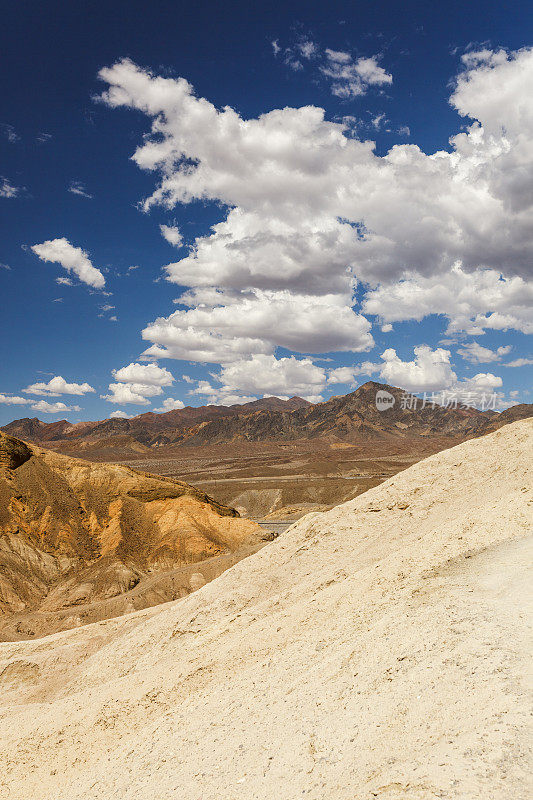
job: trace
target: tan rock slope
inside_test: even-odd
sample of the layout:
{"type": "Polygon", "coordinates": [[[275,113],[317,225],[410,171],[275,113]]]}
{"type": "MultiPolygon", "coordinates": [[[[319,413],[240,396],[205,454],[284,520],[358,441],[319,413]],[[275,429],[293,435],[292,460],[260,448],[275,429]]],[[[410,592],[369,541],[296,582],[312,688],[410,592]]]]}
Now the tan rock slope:
{"type": "Polygon", "coordinates": [[[428,458],[354,500],[331,511],[305,517],[278,539],[185,599],[36,641],[0,644],[0,786],[9,800],[109,800],[114,797],[132,800],[257,800],[309,798],[313,800],[525,800],[532,795],[528,775],[528,708],[531,605],[526,574],[531,556],[533,422],[521,421],[428,458]]]}
{"type": "Polygon", "coordinates": [[[245,545],[252,546],[261,541],[259,527],[190,485],[168,478],[162,478],[113,464],[96,464],[70,458],[22,442],[0,432],[0,639],[37,635],[114,615],[185,595],[235,561],[233,554],[245,545]],[[205,576],[196,564],[210,558],[205,576]]]}

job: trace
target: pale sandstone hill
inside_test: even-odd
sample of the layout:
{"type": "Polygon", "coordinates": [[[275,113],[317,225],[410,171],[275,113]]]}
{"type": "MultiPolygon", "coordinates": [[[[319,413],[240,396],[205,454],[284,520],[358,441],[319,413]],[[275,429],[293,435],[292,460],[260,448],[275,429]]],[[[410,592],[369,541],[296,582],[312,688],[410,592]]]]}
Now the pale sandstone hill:
{"type": "Polygon", "coordinates": [[[4,794],[12,800],[109,800],[114,797],[132,800],[257,800],[309,798],[313,800],[525,800],[532,795],[528,777],[528,683],[531,607],[526,571],[531,554],[533,422],[521,421],[426,459],[356,499],[329,512],[307,516],[270,545],[183,600],[36,641],[0,644],[0,772],[4,794]]]}
{"type": "Polygon", "coordinates": [[[256,545],[262,540],[259,527],[186,483],[143,473],[119,465],[91,463],[53,453],[0,433],[0,638],[36,635],[107,617],[186,594],[236,560],[230,555],[244,546],[256,545]],[[210,558],[206,575],[197,565],[210,558]]]}

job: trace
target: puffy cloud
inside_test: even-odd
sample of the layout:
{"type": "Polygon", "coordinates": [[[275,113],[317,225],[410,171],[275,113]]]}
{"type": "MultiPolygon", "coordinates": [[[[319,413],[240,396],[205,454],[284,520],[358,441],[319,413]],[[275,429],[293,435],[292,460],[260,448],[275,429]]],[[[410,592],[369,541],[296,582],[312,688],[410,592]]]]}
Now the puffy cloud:
{"type": "Polygon", "coordinates": [[[510,400],[505,399],[503,392],[497,392],[503,385],[502,378],[491,373],[478,373],[471,378],[459,380],[450,363],[451,352],[440,348],[433,350],[425,344],[414,348],[414,361],[402,361],[394,349],[388,349],[381,356],[384,362],[380,372],[381,380],[414,393],[424,392],[435,396],[435,401],[441,404],[460,403],[485,409],[490,408],[501,409],[513,404],[510,400]]]}
{"type": "Polygon", "coordinates": [[[21,189],[19,187],[13,186],[7,178],[0,176],[0,197],[9,199],[17,197],[20,193],[21,189]]]}
{"type": "Polygon", "coordinates": [[[86,252],[79,248],[72,245],[67,239],[63,237],[31,246],[31,250],[43,261],[58,263],[68,271],[76,274],[80,281],[92,287],[99,289],[105,285],[105,280],[103,274],[93,266],[86,252]]]}
{"type": "MultiPolygon", "coordinates": [[[[218,249],[247,246],[264,251],[264,236],[274,241],[295,274],[302,271],[300,247],[294,260],[290,253],[302,224],[316,237],[333,233],[332,247],[320,267],[335,279],[335,273],[348,266],[362,277],[401,275],[407,268],[434,275],[461,259],[469,270],[482,265],[513,272],[528,268],[531,243],[531,207],[523,188],[510,200],[509,191],[502,192],[510,154],[524,161],[519,175],[530,176],[530,153],[523,142],[531,141],[533,100],[528,90],[533,74],[533,50],[522,50],[496,65],[471,67],[461,75],[450,101],[461,114],[480,121],[452,139],[452,149],[427,156],[415,145],[396,145],[383,158],[374,154],[372,143],[346,138],[342,124],[325,121],[322,108],[308,107],[272,111],[256,119],[242,120],[231,107],[218,111],[210,102],[195,97],[188,81],[155,77],[125,59],[99,73],[110,87],[101,97],[108,105],[138,108],[153,118],[152,134],[137,150],[133,158],[142,169],[161,170],[162,183],[145,205],[157,203],[169,207],[196,199],[221,201],[232,208],[226,221],[212,235],[198,240],[193,250],[202,249],[196,259],[197,279],[204,285],[234,285],[243,280],[241,264],[222,264],[216,281],[206,275],[209,262],[214,270],[218,249]],[[489,95],[499,86],[497,109],[488,101],[481,103],[475,97],[489,95]],[[344,252],[332,270],[329,260],[335,262],[338,249],[344,252]],[[259,233],[257,242],[252,241],[254,226],[259,233]],[[468,88],[475,84],[476,95],[468,88]]],[[[197,285],[193,275],[186,270],[186,279],[197,285]]]]}
{"type": "Polygon", "coordinates": [[[380,371],[381,378],[390,385],[399,387],[411,392],[432,391],[438,391],[449,387],[457,382],[457,377],[450,365],[451,351],[440,348],[433,350],[428,345],[421,345],[414,348],[415,360],[408,362],[402,361],[393,348],[385,350],[381,357],[385,362],[380,371]]]}
{"type": "Polygon", "coordinates": [[[183,243],[183,238],[179,229],[177,226],[169,226],[162,224],[159,226],[162,235],[167,242],[177,247],[181,247],[183,243]]]}
{"type": "Polygon", "coordinates": [[[159,386],[136,383],[109,383],[109,394],[105,395],[101,395],[101,398],[118,405],[130,404],[139,405],[149,405],[150,403],[147,398],[157,396],[163,394],[163,389],[159,386]]]}
{"type": "MultiPolygon", "coordinates": [[[[151,344],[144,357],[168,356],[230,365],[236,359],[271,358],[279,345],[302,353],[368,349],[372,344],[366,320],[351,311],[353,287],[361,280],[370,286],[361,312],[379,316],[383,324],[435,314],[448,316],[450,333],[465,331],[475,336],[487,329],[532,330],[527,308],[533,287],[527,282],[533,242],[533,98],[528,90],[533,80],[533,48],[510,53],[488,51],[466,57],[449,101],[469,126],[451,139],[449,149],[427,155],[411,143],[395,145],[383,156],[376,155],[373,143],[357,139],[344,123],[326,121],[323,109],[311,107],[275,109],[254,119],[243,119],[230,106],[218,109],[206,99],[196,97],[187,80],[157,77],[126,59],[99,73],[108,86],[101,99],[111,107],[125,106],[141,110],[152,120],[152,136],[145,137],[133,156],[139,167],[160,175],[160,184],[143,205],[148,211],[154,204],[169,208],[196,200],[212,201],[228,209],[225,218],[206,235],[197,238],[184,258],[166,267],[168,280],[189,288],[183,308],[146,326],[142,336],[151,344]],[[295,318],[292,333],[275,312],[279,303],[295,318]],[[264,315],[272,314],[271,330],[265,332],[264,315]]],[[[357,93],[357,80],[368,85],[387,85],[391,79],[375,58],[354,60],[348,53],[329,51],[327,66],[341,93],[357,93]]],[[[388,370],[401,369],[393,356],[388,370]]],[[[408,373],[416,384],[417,371],[408,373]]]]}
{"type": "Polygon", "coordinates": [[[117,370],[112,371],[113,377],[119,382],[143,384],[157,386],[170,386],[174,381],[174,377],[166,368],[162,368],[153,363],[147,364],[142,364],[133,362],[126,366],[117,370]]]}
{"type": "Polygon", "coordinates": [[[520,367],[524,366],[533,365],[533,358],[519,358],[509,362],[502,365],[508,367],[520,367]]]}
{"type": "Polygon", "coordinates": [[[25,398],[19,396],[7,395],[0,393],[0,404],[14,405],[18,405],[29,404],[33,402],[32,400],[25,398]]]}
{"type": "Polygon", "coordinates": [[[215,405],[222,405],[227,406],[239,404],[243,404],[257,400],[256,396],[246,396],[239,394],[232,394],[220,387],[215,387],[208,381],[204,380],[200,380],[195,388],[189,391],[189,395],[199,395],[205,398],[204,402],[215,405]]]}
{"type": "Polygon", "coordinates": [[[62,376],[55,376],[46,383],[42,382],[35,383],[30,385],[22,391],[28,394],[42,395],[47,396],[58,396],[66,394],[73,395],[85,395],[83,394],[94,392],[94,388],[85,382],[81,384],[73,383],[67,383],[62,376]]]}
{"type": "MultiPolygon", "coordinates": [[[[333,280],[347,265],[365,278],[401,273],[407,268],[433,274],[461,259],[468,269],[485,266],[516,271],[528,267],[531,242],[531,208],[522,189],[509,203],[508,191],[501,192],[509,155],[531,140],[531,101],[528,89],[533,72],[533,50],[522,50],[498,64],[473,67],[462,73],[450,101],[461,114],[480,121],[452,140],[452,150],[427,156],[414,145],[396,145],[383,157],[375,156],[372,143],[346,138],[342,124],[325,121],[323,109],[312,107],[279,109],[245,121],[228,106],[219,112],[210,102],[195,97],[187,80],[155,77],[126,59],[99,73],[110,85],[101,98],[112,107],[124,105],[140,109],[153,118],[152,134],[137,150],[133,158],[142,169],[161,170],[162,183],[145,205],[159,203],[167,207],[196,199],[221,201],[232,208],[226,221],[211,236],[200,238],[194,246],[196,278],[186,269],[188,285],[243,285],[242,264],[223,263],[215,276],[207,276],[209,264],[214,271],[219,250],[245,247],[264,252],[266,238],[295,275],[302,272],[300,249],[309,232],[315,237],[330,236],[333,245],[317,269],[328,272],[333,280]],[[490,95],[494,86],[500,87],[498,107],[477,101],[469,87],[474,84],[477,94],[490,95]],[[305,221],[307,230],[298,243],[298,232],[305,221]],[[508,112],[513,116],[513,125],[507,126],[508,112]],[[290,255],[296,239],[296,259],[290,255]]],[[[359,68],[373,81],[380,74],[372,60],[359,68]]],[[[526,160],[520,174],[529,174],[528,150],[519,157],[526,160]]],[[[276,271],[276,258],[271,258],[271,267],[276,271]]]]}
{"type": "Polygon", "coordinates": [[[114,411],[110,413],[109,417],[112,418],[128,419],[132,418],[132,415],[127,414],[125,411],[121,410],[114,410],[114,411]]]}
{"type": "Polygon", "coordinates": [[[316,365],[309,359],[297,359],[293,356],[278,359],[271,355],[254,355],[252,358],[224,365],[218,378],[222,384],[222,392],[226,394],[233,392],[240,394],[245,393],[272,396],[291,396],[296,395],[316,399],[320,397],[326,383],[326,374],[324,369],[316,365]]]}
{"type": "Polygon", "coordinates": [[[153,409],[156,412],[166,412],[179,409],[183,409],[186,405],[180,400],[170,398],[166,398],[163,402],[161,407],[153,409]]]}
{"type": "Polygon", "coordinates": [[[88,199],[93,199],[93,195],[89,194],[83,183],[79,181],[72,181],[69,186],[68,191],[73,194],[84,197],[88,199]]]}
{"type": "Polygon", "coordinates": [[[486,363],[500,361],[502,357],[508,354],[512,348],[511,346],[501,346],[494,350],[481,346],[476,341],[464,345],[456,351],[465,359],[473,364],[486,363]]]}
{"type": "Polygon", "coordinates": [[[57,402],[51,403],[45,400],[41,400],[32,404],[31,408],[38,412],[49,414],[56,414],[71,411],[81,411],[80,407],[76,405],[72,406],[68,406],[62,402],[57,402]]]}
{"type": "Polygon", "coordinates": [[[380,372],[382,368],[383,364],[366,361],[359,365],[335,368],[328,371],[327,380],[328,384],[346,384],[355,385],[356,381],[355,378],[362,375],[369,376],[380,372]]]}
{"type": "Polygon", "coordinates": [[[126,404],[149,405],[148,398],[163,395],[163,388],[171,385],[174,379],[171,373],[166,369],[152,363],[143,364],[134,362],[122,368],[111,371],[117,382],[109,384],[109,394],[100,396],[105,400],[121,405],[126,404]]]}
{"type": "Polygon", "coordinates": [[[362,307],[364,313],[376,315],[389,323],[406,320],[421,320],[432,313],[446,316],[449,322],[447,332],[451,334],[465,332],[471,335],[479,335],[487,329],[516,329],[526,333],[533,333],[533,322],[530,311],[533,300],[533,281],[527,281],[518,276],[506,278],[496,271],[489,269],[478,269],[469,274],[456,263],[449,271],[439,275],[425,277],[420,275],[410,274],[400,281],[390,284],[382,285],[366,294],[362,307]]]}
{"type": "Polygon", "coordinates": [[[327,294],[321,297],[291,293],[286,290],[277,292],[261,290],[227,293],[210,290],[197,290],[184,294],[178,302],[193,308],[176,311],[167,318],[159,318],[145,328],[142,334],[144,339],[152,342],[153,346],[145,351],[145,356],[168,357],[218,363],[234,361],[236,357],[257,354],[270,355],[279,346],[300,352],[359,351],[370,349],[373,345],[369,321],[353,311],[343,296],[327,294]]]}

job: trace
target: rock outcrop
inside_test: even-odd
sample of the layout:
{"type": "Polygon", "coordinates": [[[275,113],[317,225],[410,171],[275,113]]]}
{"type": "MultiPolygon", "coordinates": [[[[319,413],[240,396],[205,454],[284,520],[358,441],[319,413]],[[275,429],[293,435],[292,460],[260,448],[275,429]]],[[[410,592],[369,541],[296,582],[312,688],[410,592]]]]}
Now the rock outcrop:
{"type": "Polygon", "coordinates": [[[239,518],[237,510],[221,505],[201,491],[183,482],[144,473],[114,464],[95,464],[57,454],[0,433],[0,638],[15,624],[9,615],[16,613],[21,635],[28,626],[28,612],[35,612],[32,623],[39,633],[48,632],[51,612],[63,612],[61,627],[99,618],[95,603],[105,603],[105,617],[113,614],[113,598],[120,598],[120,612],[142,606],[145,599],[138,587],[134,604],[124,606],[124,596],[150,579],[152,596],[156,576],[180,568],[182,581],[157,595],[157,602],[188,592],[187,571],[198,572],[197,563],[233,554],[244,546],[261,543],[260,529],[254,522],[239,518]],[[67,611],[73,607],[78,609],[70,624],[67,611]],[[91,606],[84,617],[81,606],[91,606]],[[39,612],[46,612],[48,617],[39,618],[39,612]]]}

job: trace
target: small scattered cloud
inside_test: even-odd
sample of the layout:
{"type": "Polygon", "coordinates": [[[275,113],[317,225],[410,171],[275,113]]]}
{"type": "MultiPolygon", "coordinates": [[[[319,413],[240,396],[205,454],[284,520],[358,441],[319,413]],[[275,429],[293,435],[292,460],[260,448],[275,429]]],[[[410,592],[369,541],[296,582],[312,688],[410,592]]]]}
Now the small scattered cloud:
{"type": "Polygon", "coordinates": [[[296,46],[296,47],[302,57],[308,60],[318,56],[320,50],[317,44],[309,39],[301,39],[296,46]]]}
{"type": "Polygon", "coordinates": [[[68,192],[76,195],[84,197],[88,199],[93,199],[93,195],[90,194],[83,183],[79,181],[71,181],[70,186],[69,184],[68,192]]]}
{"type": "Polygon", "coordinates": [[[406,138],[410,138],[411,134],[411,132],[409,126],[405,125],[398,127],[398,134],[406,138]]]}
{"type": "Polygon", "coordinates": [[[13,185],[6,177],[0,176],[0,197],[10,199],[17,197],[21,192],[21,188],[13,185]]]}
{"type": "Polygon", "coordinates": [[[102,318],[103,317],[111,311],[115,310],[116,306],[109,303],[104,303],[99,306],[101,314],[99,312],[98,316],[102,318]]]}
{"type": "Polygon", "coordinates": [[[121,410],[115,410],[110,413],[109,417],[112,418],[131,419],[133,415],[127,414],[125,411],[121,410]]]}
{"type": "Polygon", "coordinates": [[[183,243],[183,238],[177,226],[168,226],[161,223],[160,228],[161,233],[167,242],[176,247],[181,247],[183,243]]]}
{"type": "Polygon", "coordinates": [[[52,139],[52,135],[48,133],[44,132],[42,132],[37,135],[36,140],[37,142],[42,143],[46,143],[52,139]]]}
{"type": "Polygon", "coordinates": [[[20,138],[12,125],[4,123],[0,124],[0,130],[3,135],[10,143],[14,143],[20,140],[20,138]]]}
{"type": "Polygon", "coordinates": [[[502,364],[502,366],[516,368],[526,366],[533,365],[533,358],[518,358],[512,361],[502,364]]]}
{"type": "Polygon", "coordinates": [[[378,53],[368,57],[360,57],[356,58],[349,52],[325,48],[324,50],[308,37],[301,37],[294,45],[282,48],[277,40],[272,42],[273,53],[276,57],[282,53],[284,62],[292,71],[301,72],[304,68],[305,62],[315,61],[320,73],[329,81],[332,94],[343,99],[347,99],[365,95],[371,86],[380,86],[392,84],[392,75],[385,70],[379,63],[381,57],[378,53]]]}
{"type": "Polygon", "coordinates": [[[4,263],[0,263],[0,269],[3,269],[7,271],[11,271],[13,269],[9,265],[4,263]]]}
{"type": "Polygon", "coordinates": [[[55,278],[55,282],[60,285],[71,286],[75,285],[74,284],[74,283],[70,278],[61,276],[59,276],[55,278]]]}
{"type": "Polygon", "coordinates": [[[105,279],[101,271],[93,266],[86,252],[80,248],[72,245],[66,238],[62,237],[31,246],[31,250],[42,260],[48,262],[58,263],[69,272],[76,274],[80,281],[96,289],[101,289],[105,284],[105,279]]]}
{"type": "Polygon", "coordinates": [[[133,265],[129,267],[128,266],[127,273],[128,274],[140,268],[140,266],[138,265],[133,265]]]}
{"type": "Polygon", "coordinates": [[[385,113],[380,113],[373,117],[371,121],[371,126],[378,132],[388,121],[386,117],[385,113]]]}
{"type": "Polygon", "coordinates": [[[388,73],[379,64],[379,55],[374,55],[368,58],[362,57],[354,60],[348,52],[325,49],[325,63],[319,68],[323,75],[331,81],[331,90],[334,95],[346,99],[364,95],[370,86],[392,85],[392,75],[388,73]]]}

